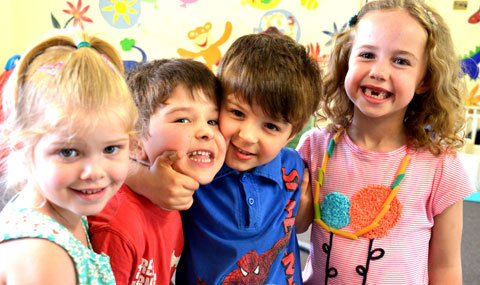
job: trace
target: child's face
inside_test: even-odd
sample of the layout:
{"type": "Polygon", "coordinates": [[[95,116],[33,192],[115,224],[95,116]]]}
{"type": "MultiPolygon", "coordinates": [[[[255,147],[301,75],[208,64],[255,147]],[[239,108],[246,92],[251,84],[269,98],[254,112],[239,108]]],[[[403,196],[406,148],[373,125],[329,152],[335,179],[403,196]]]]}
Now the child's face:
{"type": "Polygon", "coordinates": [[[33,166],[33,174],[38,185],[40,193],[48,202],[43,210],[58,212],[61,216],[73,214],[77,216],[93,215],[100,212],[123,183],[128,173],[129,136],[123,123],[115,118],[100,120],[96,127],[70,138],[65,132],[54,132],[45,134],[36,145],[33,152],[34,161],[33,166]]]}
{"type": "Polygon", "coordinates": [[[255,105],[251,108],[247,103],[238,100],[233,94],[228,94],[222,101],[222,105],[220,115],[220,128],[227,141],[227,151],[225,161],[228,166],[239,171],[248,171],[260,165],[266,164],[275,158],[282,148],[291,140],[292,126],[290,123],[274,120],[264,114],[260,108],[255,105]]]}
{"type": "Polygon", "coordinates": [[[182,158],[173,164],[173,168],[179,172],[195,179],[201,184],[208,184],[223,165],[225,154],[225,140],[220,132],[218,124],[218,106],[207,98],[201,90],[194,91],[195,99],[191,97],[189,92],[183,85],[179,85],[172,92],[163,106],[158,107],[155,114],[151,117],[149,127],[149,137],[142,138],[140,147],[143,148],[144,155],[142,159],[152,163],[161,154],[166,151],[176,151],[185,154],[182,158]]]}
{"type": "Polygon", "coordinates": [[[414,93],[424,93],[423,79],[425,74],[427,57],[425,51],[427,40],[427,34],[423,27],[411,16],[404,10],[391,10],[389,11],[376,11],[370,12],[363,17],[357,25],[357,31],[350,55],[348,72],[345,79],[345,88],[350,100],[355,104],[355,116],[360,115],[372,118],[380,118],[387,116],[402,121],[408,105],[413,98],[414,93]]]}

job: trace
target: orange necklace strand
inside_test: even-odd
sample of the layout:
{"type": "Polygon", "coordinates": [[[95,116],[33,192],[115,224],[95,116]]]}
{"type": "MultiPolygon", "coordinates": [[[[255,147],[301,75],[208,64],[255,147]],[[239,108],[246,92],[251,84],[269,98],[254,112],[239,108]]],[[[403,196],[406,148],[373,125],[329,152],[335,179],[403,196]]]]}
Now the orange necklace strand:
{"type": "Polygon", "coordinates": [[[398,171],[395,179],[390,188],[391,189],[390,193],[382,205],[381,209],[371,223],[367,226],[353,233],[346,232],[341,230],[329,227],[321,218],[320,204],[319,202],[320,194],[324,179],[329,158],[331,157],[336,144],[343,133],[343,130],[339,130],[336,134],[330,141],[328,148],[324,153],[321,168],[318,169],[318,178],[315,182],[314,201],[314,221],[327,231],[351,239],[356,240],[361,236],[379,226],[379,222],[385,215],[390,208],[390,204],[395,197],[400,188],[400,184],[405,175],[404,173],[409,163],[410,157],[409,148],[407,148],[406,154],[398,171]]]}

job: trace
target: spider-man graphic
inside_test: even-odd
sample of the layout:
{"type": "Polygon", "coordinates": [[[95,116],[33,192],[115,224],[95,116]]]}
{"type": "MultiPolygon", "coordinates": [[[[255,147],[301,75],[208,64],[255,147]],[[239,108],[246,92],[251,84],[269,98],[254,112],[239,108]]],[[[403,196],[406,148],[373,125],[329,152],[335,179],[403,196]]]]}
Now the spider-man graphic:
{"type": "Polygon", "coordinates": [[[233,271],[227,276],[225,278],[222,284],[264,284],[271,266],[274,260],[283,249],[287,247],[290,233],[281,239],[269,250],[259,256],[258,253],[254,251],[250,251],[237,261],[238,268],[233,271]]]}

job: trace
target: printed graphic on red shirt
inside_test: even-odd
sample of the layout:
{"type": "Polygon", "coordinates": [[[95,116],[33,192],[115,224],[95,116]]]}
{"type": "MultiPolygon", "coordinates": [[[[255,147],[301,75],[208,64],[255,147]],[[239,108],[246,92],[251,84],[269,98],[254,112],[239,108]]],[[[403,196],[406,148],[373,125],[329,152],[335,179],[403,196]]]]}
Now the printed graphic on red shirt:
{"type": "Polygon", "coordinates": [[[149,260],[142,258],[142,263],[138,265],[134,278],[131,285],[141,285],[145,284],[152,285],[156,284],[156,274],[154,268],[154,264],[153,259],[149,260]]]}

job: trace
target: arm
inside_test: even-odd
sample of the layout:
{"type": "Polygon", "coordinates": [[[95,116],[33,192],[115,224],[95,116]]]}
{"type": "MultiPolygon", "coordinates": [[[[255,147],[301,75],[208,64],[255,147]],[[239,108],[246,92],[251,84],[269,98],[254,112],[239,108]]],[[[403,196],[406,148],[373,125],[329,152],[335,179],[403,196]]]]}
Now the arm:
{"type": "Polygon", "coordinates": [[[0,284],[76,284],[77,278],[75,268],[72,260],[66,251],[56,244],[50,241],[42,239],[22,239],[4,242],[0,246],[0,276],[0,284]]]}
{"type": "Polygon", "coordinates": [[[139,163],[132,169],[130,174],[127,178],[125,182],[133,191],[147,198],[161,208],[169,210],[187,210],[192,204],[194,191],[199,188],[199,183],[190,177],[182,174],[172,168],[172,163],[182,157],[175,152],[165,152],[155,160],[154,164],[149,168],[139,163]]]}
{"type": "Polygon", "coordinates": [[[440,214],[434,217],[434,225],[432,229],[432,234],[430,242],[429,255],[429,274],[430,284],[455,284],[462,285],[461,250],[461,240],[463,224],[463,201],[459,201],[446,209],[440,214]]]}
{"type": "Polygon", "coordinates": [[[295,222],[296,232],[298,234],[302,233],[308,230],[309,227],[313,220],[313,198],[312,194],[308,168],[305,168],[300,189],[301,187],[301,193],[300,202],[295,222]]]}

